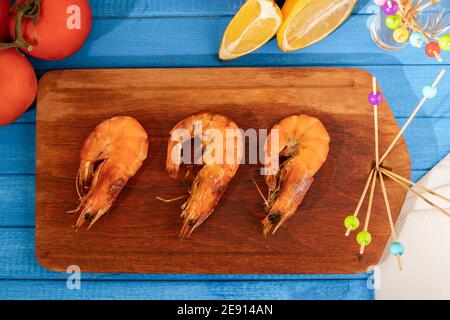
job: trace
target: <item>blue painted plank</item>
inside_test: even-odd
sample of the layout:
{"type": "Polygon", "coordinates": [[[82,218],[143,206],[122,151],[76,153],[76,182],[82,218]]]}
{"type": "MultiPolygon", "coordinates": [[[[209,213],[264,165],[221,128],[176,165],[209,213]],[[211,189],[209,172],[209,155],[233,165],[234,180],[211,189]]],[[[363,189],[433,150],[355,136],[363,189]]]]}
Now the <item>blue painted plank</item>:
{"type": "Polygon", "coordinates": [[[36,107],[34,103],[16,122],[17,123],[35,123],[36,121],[36,107]]]}
{"type": "MultiPolygon", "coordinates": [[[[93,16],[97,18],[125,18],[148,17],[170,17],[189,16],[193,17],[208,16],[225,16],[234,15],[246,0],[153,0],[90,0],[93,16]]],[[[365,14],[373,12],[370,0],[359,0],[353,11],[353,14],[365,14]]]]}
{"type": "Polygon", "coordinates": [[[207,299],[211,300],[218,299],[251,299],[255,300],[262,299],[280,300],[333,299],[373,299],[373,291],[367,289],[367,282],[363,280],[308,280],[300,281],[296,280],[280,281],[176,281],[81,281],[81,290],[68,290],[65,281],[40,281],[14,280],[4,281],[0,280],[0,299],[86,299],[90,300],[101,299],[181,299],[207,299]]]}
{"type": "Polygon", "coordinates": [[[413,170],[411,176],[411,180],[415,181],[416,182],[420,180],[428,171],[429,170],[413,170]]]}
{"type": "Polygon", "coordinates": [[[15,174],[19,173],[26,174],[35,174],[35,127],[36,127],[34,123],[29,124],[25,123],[26,124],[14,124],[0,128],[0,174],[15,174]]]}
{"type": "Polygon", "coordinates": [[[19,226],[23,227],[34,226],[35,206],[35,175],[0,175],[0,226],[19,226]]]}
{"type": "Polygon", "coordinates": [[[246,0],[192,0],[188,1],[184,0],[124,0],[120,1],[112,0],[91,0],[90,3],[93,16],[97,18],[126,18],[149,17],[176,17],[189,16],[193,17],[210,16],[218,16],[233,15],[241,6],[246,0]]]}
{"type": "MultiPolygon", "coordinates": [[[[404,133],[404,137],[409,149],[411,160],[412,169],[425,170],[430,169],[433,167],[450,152],[450,118],[422,118],[420,119],[414,119],[410,126],[404,133]]],[[[398,120],[400,127],[408,120],[403,118],[398,120]]]]}
{"type": "MultiPolygon", "coordinates": [[[[67,279],[67,274],[47,270],[40,266],[35,258],[34,241],[34,228],[0,228],[0,279],[67,279]]],[[[83,278],[91,280],[259,280],[263,279],[268,280],[359,280],[368,278],[369,273],[362,274],[322,275],[214,275],[174,274],[170,275],[158,274],[141,275],[137,274],[105,274],[83,273],[83,278]]]]}
{"type": "MultiPolygon", "coordinates": [[[[84,47],[74,55],[62,61],[40,61],[32,58],[33,65],[40,70],[72,68],[85,68],[152,67],[232,66],[260,66],[281,65],[318,66],[341,65],[353,66],[360,65],[395,65],[408,64],[421,65],[437,64],[436,59],[429,58],[421,50],[411,47],[395,52],[382,51],[372,41],[367,25],[367,16],[351,16],[339,29],[326,39],[305,49],[292,53],[281,53],[274,40],[262,47],[254,53],[233,61],[225,63],[218,60],[217,53],[223,33],[230,19],[225,17],[131,19],[95,19],[90,37],[84,47]]],[[[443,53],[444,60],[449,54],[443,53]]]]}
{"type": "MultiPolygon", "coordinates": [[[[413,170],[428,170],[434,166],[436,162],[445,156],[450,150],[450,118],[416,118],[409,129],[405,132],[405,139],[408,144],[413,170]]],[[[35,123],[19,123],[4,127],[0,127],[0,174],[35,174],[35,123]]],[[[399,123],[401,124],[406,120],[403,118],[398,118],[399,123]]]]}

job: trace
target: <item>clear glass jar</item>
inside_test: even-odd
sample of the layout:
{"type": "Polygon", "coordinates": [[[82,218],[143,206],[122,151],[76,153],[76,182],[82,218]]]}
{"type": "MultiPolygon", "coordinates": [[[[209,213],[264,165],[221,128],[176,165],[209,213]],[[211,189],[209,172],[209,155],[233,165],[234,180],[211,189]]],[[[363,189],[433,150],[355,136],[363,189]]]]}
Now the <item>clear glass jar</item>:
{"type": "MultiPolygon", "coordinates": [[[[449,29],[450,23],[450,0],[441,0],[441,1],[416,14],[415,18],[423,30],[433,35],[438,36],[444,33],[449,29]]],[[[400,43],[396,42],[393,38],[393,30],[389,29],[385,24],[386,16],[382,9],[378,7],[378,11],[373,18],[370,28],[372,38],[379,47],[385,50],[393,51],[401,49],[408,45],[408,42],[400,43]]]]}

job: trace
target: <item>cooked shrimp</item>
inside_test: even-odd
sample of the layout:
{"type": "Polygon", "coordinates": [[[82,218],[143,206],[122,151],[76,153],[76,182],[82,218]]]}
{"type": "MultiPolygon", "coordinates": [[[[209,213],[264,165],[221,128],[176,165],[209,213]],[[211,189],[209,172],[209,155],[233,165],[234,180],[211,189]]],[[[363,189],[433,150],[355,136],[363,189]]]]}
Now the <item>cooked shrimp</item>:
{"type": "Polygon", "coordinates": [[[180,233],[180,238],[188,238],[195,229],[207,218],[211,215],[231,180],[236,173],[239,166],[242,154],[239,149],[242,144],[242,136],[237,126],[234,122],[222,115],[207,113],[203,113],[188,117],[179,122],[171,131],[168,145],[166,167],[167,171],[172,178],[185,178],[192,175],[192,167],[187,169],[186,174],[180,174],[180,167],[182,160],[183,143],[190,143],[192,139],[201,139],[202,157],[204,164],[202,168],[194,179],[188,200],[182,207],[181,217],[185,219],[180,233]],[[214,159],[207,159],[205,155],[210,155],[214,159]]]}
{"type": "Polygon", "coordinates": [[[268,160],[264,166],[268,171],[274,164],[278,164],[278,157],[287,158],[275,171],[265,177],[269,190],[269,197],[266,203],[266,209],[267,215],[262,222],[264,235],[268,235],[272,230],[272,234],[297,211],[313,181],[314,176],[326,160],[328,155],[330,138],[323,124],[316,118],[302,114],[287,117],[274,126],[266,141],[266,156],[268,160]],[[271,136],[278,132],[278,146],[274,145],[271,136]]]}
{"type": "Polygon", "coordinates": [[[147,156],[148,148],[148,137],[146,132],[136,119],[124,116],[117,116],[100,123],[84,142],[81,152],[81,160],[76,182],[77,191],[80,199],[79,207],[74,212],[81,211],[75,226],[77,229],[87,221],[91,221],[88,229],[104,214],[108,211],[127,182],[138,170],[147,156]]]}

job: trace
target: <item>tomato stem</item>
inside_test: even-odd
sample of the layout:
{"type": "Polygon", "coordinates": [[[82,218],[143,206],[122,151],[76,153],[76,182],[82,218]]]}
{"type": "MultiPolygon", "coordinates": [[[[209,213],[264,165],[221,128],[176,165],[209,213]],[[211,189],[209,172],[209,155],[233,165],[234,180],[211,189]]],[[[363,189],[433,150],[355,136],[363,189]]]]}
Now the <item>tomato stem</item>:
{"type": "Polygon", "coordinates": [[[24,2],[16,2],[10,10],[10,15],[16,19],[14,31],[14,36],[15,40],[10,43],[0,43],[0,51],[10,48],[21,48],[29,51],[33,51],[33,45],[28,43],[24,38],[22,32],[23,19],[29,19],[33,20],[34,25],[37,25],[39,15],[40,11],[40,0],[29,0],[24,2]]]}

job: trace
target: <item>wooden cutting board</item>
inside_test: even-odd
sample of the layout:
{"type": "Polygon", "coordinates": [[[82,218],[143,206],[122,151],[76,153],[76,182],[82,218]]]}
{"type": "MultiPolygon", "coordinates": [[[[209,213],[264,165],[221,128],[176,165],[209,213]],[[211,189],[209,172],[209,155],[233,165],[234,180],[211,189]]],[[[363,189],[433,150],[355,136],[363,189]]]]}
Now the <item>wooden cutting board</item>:
{"type": "MultiPolygon", "coordinates": [[[[343,219],[353,212],[364,185],[374,157],[373,121],[372,108],[366,100],[371,88],[371,74],[358,69],[312,68],[219,68],[215,69],[135,69],[56,71],[47,73],[40,81],[37,108],[36,219],[36,256],[45,268],[64,272],[69,265],[78,265],[83,272],[179,273],[235,274],[352,273],[363,272],[378,262],[389,236],[388,220],[380,191],[377,187],[369,229],[374,239],[363,256],[358,255],[359,247],[355,241],[356,231],[348,239],[344,235],[343,219]],[[168,132],[181,119],[192,114],[206,111],[220,113],[230,117],[242,128],[270,128],[285,116],[302,113],[320,118],[331,135],[330,155],[317,176],[298,213],[273,236],[263,237],[261,223],[264,214],[261,199],[251,179],[255,178],[258,184],[266,190],[263,178],[259,174],[260,165],[242,165],[212,216],[194,232],[190,240],[178,240],[182,221],[180,216],[182,202],[164,203],[156,200],[156,196],[171,198],[185,194],[189,184],[170,179],[164,170],[168,132]],[[79,163],[79,154],[84,138],[102,121],[116,115],[129,115],[139,120],[149,134],[150,141],[148,158],[136,176],[131,179],[109,212],[90,231],[73,229],[77,216],[65,212],[77,206],[75,178],[79,163]]],[[[384,101],[380,108],[380,144],[383,151],[399,130],[390,108],[384,101]]],[[[410,175],[410,161],[405,143],[402,139],[385,164],[404,176],[410,175]]],[[[397,217],[406,195],[405,191],[387,180],[393,214],[397,217]]],[[[364,208],[360,216],[363,224],[365,213],[364,208]]]]}

